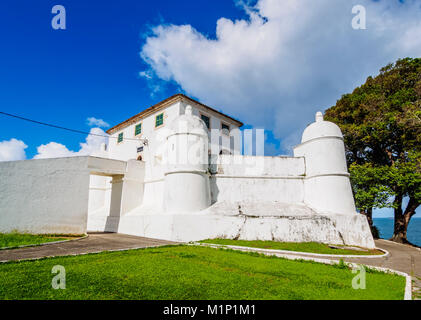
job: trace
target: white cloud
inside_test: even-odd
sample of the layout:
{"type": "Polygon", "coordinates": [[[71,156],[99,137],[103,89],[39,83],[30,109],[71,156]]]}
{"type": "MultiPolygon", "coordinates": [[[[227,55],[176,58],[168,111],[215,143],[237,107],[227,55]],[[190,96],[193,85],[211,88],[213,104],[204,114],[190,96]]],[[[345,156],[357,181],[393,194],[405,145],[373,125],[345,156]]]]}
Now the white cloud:
{"type": "Polygon", "coordinates": [[[92,127],[93,126],[106,128],[110,126],[108,123],[101,119],[98,119],[94,117],[88,117],[87,120],[87,125],[92,127]]]}
{"type": "MultiPolygon", "coordinates": [[[[55,158],[91,155],[99,151],[101,146],[103,143],[108,144],[108,135],[100,128],[91,128],[90,133],[85,139],[85,142],[80,143],[80,149],[76,151],[69,150],[65,145],[55,142],[50,142],[46,144],[43,144],[37,147],[37,154],[33,157],[34,159],[55,158]]],[[[27,146],[23,141],[13,138],[10,140],[0,141],[0,161],[9,161],[22,160],[26,159],[26,154],[25,150],[27,146]]]]}
{"type": "Polygon", "coordinates": [[[81,149],[78,151],[78,155],[90,155],[99,150],[102,143],[108,144],[108,134],[107,134],[100,128],[92,128],[89,132],[93,135],[88,135],[85,142],[80,144],[81,149]]]}
{"type": "Polygon", "coordinates": [[[75,152],[68,150],[68,148],[64,145],[59,143],[53,142],[49,142],[51,143],[43,144],[37,147],[37,155],[34,156],[34,159],[55,158],[64,157],[75,156],[76,154],[75,152]]]}
{"type": "Polygon", "coordinates": [[[210,39],[189,25],[160,25],[153,28],[141,51],[141,56],[150,67],[141,74],[151,83],[159,86],[159,81],[175,81],[187,94],[255,126],[261,126],[273,131],[276,137],[285,139],[288,146],[299,142],[299,137],[306,124],[312,122],[316,111],[330,107],[345,93],[364,82],[367,76],[376,74],[381,67],[399,58],[421,56],[421,10],[419,1],[384,1],[376,2],[369,0],[259,0],[254,7],[242,6],[247,14],[247,19],[234,21],[224,18],[217,20],[216,39],[210,39]],[[352,7],[357,4],[365,5],[367,13],[367,30],[354,30],[350,24],[353,18],[352,7]]]}
{"type": "Polygon", "coordinates": [[[0,161],[9,161],[22,160],[26,159],[26,155],[25,150],[27,146],[23,141],[13,138],[9,140],[0,141],[0,161]]]}
{"type": "Polygon", "coordinates": [[[94,135],[88,135],[84,143],[80,143],[80,150],[76,152],[68,149],[65,145],[55,142],[50,142],[46,144],[41,145],[37,147],[37,153],[34,157],[34,159],[54,158],[65,157],[78,156],[91,155],[99,150],[102,143],[108,143],[108,138],[104,136],[108,135],[100,128],[91,128],[90,133],[94,135]]]}

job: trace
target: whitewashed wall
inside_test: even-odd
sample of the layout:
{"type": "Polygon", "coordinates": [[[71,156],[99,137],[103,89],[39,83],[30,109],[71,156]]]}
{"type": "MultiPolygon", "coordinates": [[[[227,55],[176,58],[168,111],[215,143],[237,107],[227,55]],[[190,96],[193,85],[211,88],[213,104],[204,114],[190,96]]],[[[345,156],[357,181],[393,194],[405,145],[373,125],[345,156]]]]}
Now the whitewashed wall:
{"type": "Polygon", "coordinates": [[[222,201],[229,202],[245,201],[258,203],[266,202],[303,203],[304,199],[304,181],[305,169],[304,158],[282,157],[266,157],[246,156],[234,155],[236,156],[222,155],[218,157],[217,166],[213,168],[217,173],[211,177],[211,194],[213,203],[222,201]]]}
{"type": "Polygon", "coordinates": [[[232,155],[219,155],[216,160],[216,165],[211,168],[218,173],[231,176],[256,176],[279,177],[304,176],[306,172],[304,157],[283,157],[279,156],[275,157],[253,156],[232,155]]]}
{"type": "Polygon", "coordinates": [[[0,162],[0,232],[9,232],[16,230],[21,232],[40,233],[82,234],[86,232],[86,227],[88,207],[89,183],[88,157],[72,157],[74,158],[46,159],[6,162],[0,162]]]}
{"type": "Polygon", "coordinates": [[[110,208],[111,186],[111,177],[107,177],[95,175],[90,175],[89,199],[89,213],[94,214],[99,211],[108,213],[110,208]]]}
{"type": "Polygon", "coordinates": [[[304,195],[304,189],[303,178],[267,178],[245,177],[225,177],[221,175],[216,175],[211,177],[211,183],[210,181],[212,203],[216,202],[225,201],[229,202],[244,201],[259,203],[260,202],[270,202],[299,203],[303,203],[304,195]]]}

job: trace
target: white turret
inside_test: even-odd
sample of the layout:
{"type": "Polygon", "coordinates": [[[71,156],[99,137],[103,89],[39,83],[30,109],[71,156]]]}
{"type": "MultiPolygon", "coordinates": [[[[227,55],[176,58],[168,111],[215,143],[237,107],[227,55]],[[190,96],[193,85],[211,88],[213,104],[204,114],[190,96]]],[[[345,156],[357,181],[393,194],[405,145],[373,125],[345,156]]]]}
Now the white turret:
{"type": "Polygon", "coordinates": [[[187,106],[185,110],[185,114],[177,117],[172,123],[170,127],[171,131],[167,138],[167,166],[165,171],[164,198],[164,207],[165,211],[174,213],[197,212],[210,206],[210,189],[208,173],[208,135],[205,123],[199,117],[192,115],[192,106],[187,106]]]}
{"type": "Polygon", "coordinates": [[[301,144],[294,148],[294,156],[301,156],[305,158],[306,170],[306,175],[304,183],[304,202],[317,211],[321,213],[344,214],[356,214],[355,205],[348,173],[343,138],[340,128],[336,124],[323,120],[323,116],[321,112],[317,112],[315,122],[309,125],[304,131],[302,137],[301,144]]]}

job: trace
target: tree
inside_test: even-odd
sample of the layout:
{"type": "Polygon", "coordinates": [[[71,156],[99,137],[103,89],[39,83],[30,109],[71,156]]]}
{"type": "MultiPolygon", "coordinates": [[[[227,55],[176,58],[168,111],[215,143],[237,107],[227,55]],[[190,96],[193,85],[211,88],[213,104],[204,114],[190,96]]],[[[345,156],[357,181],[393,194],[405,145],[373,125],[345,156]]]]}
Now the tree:
{"type": "Polygon", "coordinates": [[[373,208],[378,208],[389,207],[389,202],[391,191],[387,185],[384,185],[384,179],[389,169],[385,167],[376,167],[369,163],[359,165],[354,163],[350,165],[349,169],[356,205],[362,214],[366,215],[368,221],[371,228],[372,233],[375,238],[379,238],[379,233],[377,229],[373,224],[372,213],[373,208]]]}
{"type": "Polygon", "coordinates": [[[402,243],[407,243],[407,228],[411,218],[415,213],[421,202],[421,58],[407,58],[399,60],[394,64],[390,64],[380,70],[380,74],[375,77],[368,77],[365,84],[357,88],[350,94],[346,94],[333,106],[326,111],[326,119],[339,125],[343,133],[352,185],[356,201],[357,208],[368,217],[368,221],[372,224],[371,213],[373,208],[390,207],[394,209],[394,234],[391,240],[402,243]],[[410,198],[405,208],[401,208],[405,197],[410,198]]]}

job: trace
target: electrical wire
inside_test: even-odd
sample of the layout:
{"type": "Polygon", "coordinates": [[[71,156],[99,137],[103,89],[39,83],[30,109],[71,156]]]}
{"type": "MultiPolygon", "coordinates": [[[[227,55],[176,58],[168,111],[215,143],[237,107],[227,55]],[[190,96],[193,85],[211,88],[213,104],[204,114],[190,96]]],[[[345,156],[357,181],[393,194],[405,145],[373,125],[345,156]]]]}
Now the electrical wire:
{"type": "MultiPolygon", "coordinates": [[[[118,139],[118,137],[115,137],[107,135],[97,134],[79,130],[65,127],[56,125],[55,124],[47,123],[27,118],[21,116],[0,111],[0,114],[3,115],[21,120],[54,128],[64,130],[71,132],[76,133],[87,135],[109,138],[118,139]]],[[[123,136],[123,140],[130,140],[139,142],[140,141],[147,141],[147,139],[135,138],[124,138],[123,136]]]]}

